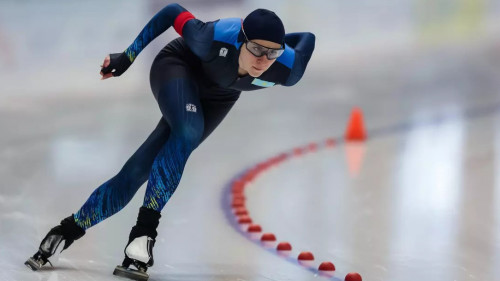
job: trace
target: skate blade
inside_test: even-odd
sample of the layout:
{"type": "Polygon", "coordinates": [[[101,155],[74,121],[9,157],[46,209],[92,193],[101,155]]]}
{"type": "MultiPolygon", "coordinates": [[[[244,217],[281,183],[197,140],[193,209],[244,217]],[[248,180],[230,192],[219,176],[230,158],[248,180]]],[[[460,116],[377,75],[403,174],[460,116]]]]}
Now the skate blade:
{"type": "Polygon", "coordinates": [[[132,279],[138,281],[147,281],[149,277],[150,276],[146,273],[138,270],[130,269],[119,265],[115,269],[113,273],[113,275],[127,278],[132,279]]]}
{"type": "Polygon", "coordinates": [[[34,271],[40,270],[39,269],[43,266],[36,261],[36,260],[31,257],[24,263],[28,268],[29,268],[34,271]]]}

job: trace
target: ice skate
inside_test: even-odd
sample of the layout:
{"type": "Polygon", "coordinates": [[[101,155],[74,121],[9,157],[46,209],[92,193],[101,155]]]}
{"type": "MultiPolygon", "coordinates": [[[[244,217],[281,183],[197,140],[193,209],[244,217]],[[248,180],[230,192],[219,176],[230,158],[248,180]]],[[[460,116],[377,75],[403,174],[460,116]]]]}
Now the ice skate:
{"type": "Polygon", "coordinates": [[[66,249],[76,240],[82,237],[86,233],[83,229],[76,225],[74,221],[73,215],[72,215],[62,220],[60,225],[52,228],[42,241],[37,252],[25,262],[25,265],[34,271],[38,270],[48,263],[52,266],[49,260],[50,257],[55,254],[58,249],[62,248],[61,252],[66,249]]]}
{"type": "Polygon", "coordinates": [[[155,239],[157,235],[156,229],[159,223],[160,213],[156,211],[142,207],[140,210],[137,224],[133,227],[129,236],[129,241],[124,251],[125,255],[122,265],[118,265],[112,273],[117,276],[128,278],[139,281],[146,281],[150,278],[147,272],[148,267],[152,267],[154,263],[153,252],[153,248],[155,243],[155,239]]]}
{"type": "Polygon", "coordinates": [[[144,281],[148,280],[149,276],[147,273],[147,268],[152,266],[154,264],[153,253],[152,251],[155,241],[153,238],[146,236],[136,237],[126,248],[125,251],[125,258],[120,267],[120,265],[116,267],[113,273],[115,275],[132,279],[140,281],[144,281]],[[131,268],[132,264],[135,268],[131,268]]]}

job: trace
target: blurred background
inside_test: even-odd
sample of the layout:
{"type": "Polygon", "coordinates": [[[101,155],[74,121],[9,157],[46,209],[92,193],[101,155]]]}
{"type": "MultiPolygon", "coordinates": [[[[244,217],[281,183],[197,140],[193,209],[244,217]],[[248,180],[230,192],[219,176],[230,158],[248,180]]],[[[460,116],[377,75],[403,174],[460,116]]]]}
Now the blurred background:
{"type": "MultiPolygon", "coordinates": [[[[363,148],[362,170],[353,175],[348,168],[344,147],[294,163],[262,179],[249,194],[249,208],[256,219],[282,237],[337,263],[340,280],[348,271],[358,271],[368,280],[494,280],[500,275],[500,78],[500,0],[388,0],[384,1],[280,0],[179,0],[180,4],[204,22],[229,17],[244,17],[254,9],[263,7],[275,11],[282,19],[288,32],[310,31],[316,35],[316,48],[303,79],[294,87],[277,87],[243,94],[231,112],[210,138],[191,155],[178,191],[164,211],[162,251],[158,250],[159,263],[152,271],[158,280],[318,280],[317,276],[255,247],[231,229],[219,205],[225,185],[238,173],[253,164],[295,146],[343,135],[352,107],[362,108],[369,137],[363,148]]],[[[98,185],[115,174],[156,125],[161,115],[149,88],[149,70],[155,55],[177,35],[171,28],[149,45],[122,77],[100,81],[99,68],[106,54],[124,51],[151,18],[169,2],[157,0],[125,1],[68,1],[0,0],[0,280],[113,280],[109,273],[120,260],[124,243],[142,200],[143,188],[119,216],[96,226],[88,237],[67,254],[62,264],[73,270],[46,272],[36,276],[22,266],[51,226],[78,208],[98,185]]]]}
{"type": "MultiPolygon", "coordinates": [[[[203,1],[187,0],[179,2],[203,20],[207,21],[227,17],[243,17],[256,7],[266,7],[277,12],[284,22],[288,32],[310,31],[316,34],[318,43],[308,71],[308,76],[315,77],[320,73],[341,72],[344,76],[354,68],[358,74],[369,68],[388,72],[387,68],[398,69],[393,72],[411,71],[395,65],[399,61],[413,62],[427,58],[440,51],[448,54],[452,51],[462,52],[462,61],[468,50],[493,45],[500,29],[497,20],[500,9],[499,1],[489,0],[432,1],[420,0],[385,1],[381,4],[363,0],[347,1],[241,1],[203,1]]],[[[147,91],[147,75],[153,58],[164,45],[178,35],[172,31],[166,32],[145,50],[140,59],[121,81],[99,81],[99,65],[107,53],[121,51],[128,47],[142,28],[156,12],[170,2],[156,0],[107,2],[92,1],[82,4],[76,1],[16,1],[2,0],[0,37],[1,55],[2,101],[10,98],[33,97],[65,97],[71,92],[71,97],[100,97],[105,92],[106,96],[142,95],[147,91]]],[[[421,76],[432,72],[433,68],[428,67],[421,76]]],[[[331,79],[339,79],[339,75],[325,75],[331,79]]],[[[440,63],[444,67],[452,63],[440,63]]],[[[335,81],[333,87],[343,81],[335,81]]],[[[332,87],[332,96],[337,93],[332,87]]]]}

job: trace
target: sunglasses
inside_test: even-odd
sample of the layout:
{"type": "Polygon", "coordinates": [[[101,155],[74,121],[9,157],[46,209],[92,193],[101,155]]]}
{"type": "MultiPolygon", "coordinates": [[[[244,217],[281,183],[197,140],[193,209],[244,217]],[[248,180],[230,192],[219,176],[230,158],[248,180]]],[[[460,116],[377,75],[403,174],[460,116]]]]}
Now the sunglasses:
{"type": "Polygon", "coordinates": [[[284,51],[284,47],[280,48],[270,48],[266,47],[254,42],[250,41],[246,35],[242,24],[242,30],[245,37],[245,45],[247,50],[255,56],[257,57],[261,57],[265,55],[269,60],[273,60],[276,59],[282,55],[284,51]]]}

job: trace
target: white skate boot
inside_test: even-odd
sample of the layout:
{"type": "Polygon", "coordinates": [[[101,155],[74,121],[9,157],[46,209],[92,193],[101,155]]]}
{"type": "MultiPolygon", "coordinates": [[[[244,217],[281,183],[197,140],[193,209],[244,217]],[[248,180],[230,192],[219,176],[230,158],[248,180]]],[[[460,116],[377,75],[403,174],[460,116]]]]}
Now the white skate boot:
{"type": "Polygon", "coordinates": [[[159,223],[160,213],[156,211],[142,207],[139,213],[137,224],[133,227],[129,236],[129,241],[124,251],[125,253],[125,257],[121,265],[116,267],[113,273],[114,275],[128,278],[140,281],[147,281],[149,277],[147,271],[148,267],[152,267],[154,263],[153,252],[153,248],[155,243],[155,239],[157,235],[156,229],[159,223]],[[135,268],[131,268],[132,264],[135,268]]]}

